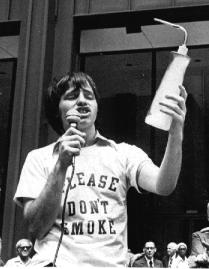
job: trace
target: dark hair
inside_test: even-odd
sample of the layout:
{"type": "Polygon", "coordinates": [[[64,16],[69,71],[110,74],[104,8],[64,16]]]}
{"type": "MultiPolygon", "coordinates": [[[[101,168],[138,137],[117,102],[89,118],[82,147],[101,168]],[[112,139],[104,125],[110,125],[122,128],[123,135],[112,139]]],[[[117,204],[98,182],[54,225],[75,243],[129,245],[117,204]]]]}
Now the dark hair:
{"type": "Polygon", "coordinates": [[[71,87],[75,88],[79,88],[84,86],[88,83],[91,87],[94,93],[97,103],[99,103],[99,95],[95,84],[93,80],[88,74],[82,72],[78,72],[71,75],[68,73],[59,80],[55,79],[53,81],[51,85],[47,90],[45,94],[44,99],[45,113],[49,123],[54,130],[60,135],[64,133],[64,130],[60,114],[59,107],[60,100],[62,95],[71,87]]]}

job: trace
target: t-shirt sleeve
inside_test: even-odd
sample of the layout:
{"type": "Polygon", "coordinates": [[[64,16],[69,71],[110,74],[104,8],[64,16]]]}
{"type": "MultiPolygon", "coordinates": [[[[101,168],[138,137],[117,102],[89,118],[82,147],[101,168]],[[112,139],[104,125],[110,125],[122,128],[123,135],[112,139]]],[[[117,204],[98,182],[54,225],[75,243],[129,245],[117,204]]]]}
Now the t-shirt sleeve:
{"type": "Polygon", "coordinates": [[[124,151],[126,155],[126,175],[129,185],[136,188],[138,192],[142,192],[144,190],[139,186],[138,182],[140,182],[140,178],[141,174],[140,173],[144,165],[148,163],[153,164],[152,160],[149,157],[143,150],[133,145],[129,145],[125,143],[123,143],[124,151]]]}
{"type": "Polygon", "coordinates": [[[47,178],[47,172],[44,164],[45,160],[44,161],[44,156],[37,151],[39,150],[35,150],[30,152],[27,156],[21,172],[20,178],[14,198],[14,200],[18,205],[22,206],[24,198],[29,198],[33,199],[37,198],[44,186],[46,182],[47,178]]]}

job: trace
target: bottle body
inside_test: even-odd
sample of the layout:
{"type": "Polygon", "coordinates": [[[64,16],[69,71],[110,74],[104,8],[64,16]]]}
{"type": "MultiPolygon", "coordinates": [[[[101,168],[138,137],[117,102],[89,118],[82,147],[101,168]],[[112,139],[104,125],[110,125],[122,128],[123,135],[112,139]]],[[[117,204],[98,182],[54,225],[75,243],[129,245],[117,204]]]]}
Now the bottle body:
{"type": "Polygon", "coordinates": [[[188,55],[183,55],[177,52],[171,52],[173,57],[171,62],[167,68],[165,73],[162,79],[159,87],[157,90],[154,98],[145,120],[146,123],[154,127],[167,131],[170,129],[171,124],[172,120],[171,116],[170,116],[166,114],[159,110],[163,107],[158,103],[161,102],[165,99],[165,95],[170,94],[168,93],[179,94],[180,90],[178,85],[182,85],[186,69],[190,61],[190,57],[186,56],[188,55]]]}

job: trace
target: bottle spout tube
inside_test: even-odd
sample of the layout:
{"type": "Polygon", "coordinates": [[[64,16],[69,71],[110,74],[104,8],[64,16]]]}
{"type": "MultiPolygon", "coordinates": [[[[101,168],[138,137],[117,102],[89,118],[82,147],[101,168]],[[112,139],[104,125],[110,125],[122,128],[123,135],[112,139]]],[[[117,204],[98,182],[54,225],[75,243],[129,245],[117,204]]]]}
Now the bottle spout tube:
{"type": "Polygon", "coordinates": [[[182,45],[186,45],[188,35],[186,30],[183,26],[169,22],[161,19],[155,18],[154,19],[154,20],[161,23],[169,26],[172,27],[176,28],[180,30],[184,33],[184,40],[182,45]]]}
{"type": "Polygon", "coordinates": [[[190,60],[190,57],[186,55],[183,55],[177,52],[171,52],[173,57],[171,62],[166,70],[166,71],[157,90],[154,98],[145,120],[146,123],[154,127],[167,131],[170,129],[171,124],[172,120],[171,116],[170,116],[166,114],[161,111],[162,106],[158,103],[163,102],[164,98],[165,100],[165,95],[170,94],[179,94],[180,92],[179,85],[182,85],[183,82],[186,69],[189,64],[190,60]]]}

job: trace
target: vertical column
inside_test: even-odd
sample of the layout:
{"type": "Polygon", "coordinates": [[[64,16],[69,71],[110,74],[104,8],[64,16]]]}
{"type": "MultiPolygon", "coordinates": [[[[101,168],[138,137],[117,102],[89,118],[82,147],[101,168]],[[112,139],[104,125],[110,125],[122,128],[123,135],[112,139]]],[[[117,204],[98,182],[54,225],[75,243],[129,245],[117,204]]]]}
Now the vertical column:
{"type": "MultiPolygon", "coordinates": [[[[74,30],[73,20],[74,10],[74,1],[64,0],[58,0],[56,7],[56,22],[55,33],[54,48],[53,65],[52,76],[58,78],[67,73],[71,71],[71,65],[75,66],[72,58],[74,52],[75,54],[73,43],[75,44],[75,40],[73,40],[74,34],[73,36],[74,30]]],[[[41,137],[44,143],[49,143],[53,141],[57,138],[57,135],[47,123],[44,128],[47,135],[41,137]]]]}
{"type": "Polygon", "coordinates": [[[21,2],[24,12],[21,24],[18,59],[14,100],[13,109],[12,123],[8,169],[7,178],[6,195],[4,211],[3,230],[2,236],[3,240],[2,254],[4,261],[14,255],[14,249],[16,241],[24,236],[27,236],[27,231],[23,222],[22,224],[22,210],[16,207],[13,201],[13,197],[17,186],[21,169],[27,153],[32,149],[38,147],[39,141],[39,135],[43,88],[46,82],[51,77],[51,71],[49,67],[46,69],[53,57],[53,31],[54,27],[53,23],[49,23],[51,16],[54,16],[54,0],[24,0],[21,2]]]}
{"type": "Polygon", "coordinates": [[[59,0],[58,5],[59,3],[57,14],[57,20],[55,32],[55,38],[54,55],[53,76],[60,76],[71,70],[72,53],[73,31],[73,24],[74,6],[74,2],[76,1],[63,0],[59,0]]]}

